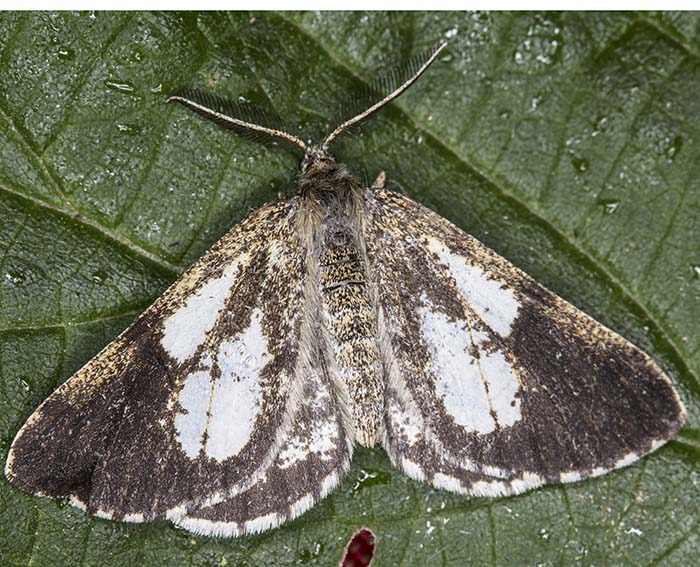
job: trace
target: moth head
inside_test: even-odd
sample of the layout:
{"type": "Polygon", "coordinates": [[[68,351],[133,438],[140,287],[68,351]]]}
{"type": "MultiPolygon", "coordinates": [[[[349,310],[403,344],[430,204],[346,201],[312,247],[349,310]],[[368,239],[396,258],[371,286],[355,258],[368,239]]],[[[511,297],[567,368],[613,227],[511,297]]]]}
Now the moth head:
{"type": "Polygon", "coordinates": [[[331,155],[327,149],[321,146],[307,146],[304,156],[300,164],[300,170],[303,175],[310,175],[333,169],[337,166],[335,158],[331,155]]]}

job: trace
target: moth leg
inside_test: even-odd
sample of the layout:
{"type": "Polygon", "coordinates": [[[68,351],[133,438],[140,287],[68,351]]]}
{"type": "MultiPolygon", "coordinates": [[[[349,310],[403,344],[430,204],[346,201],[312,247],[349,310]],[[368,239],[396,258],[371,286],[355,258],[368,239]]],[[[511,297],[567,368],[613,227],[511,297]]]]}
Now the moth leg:
{"type": "Polygon", "coordinates": [[[384,189],[386,184],[386,174],[384,171],[380,171],[376,178],[372,184],[371,188],[374,189],[384,189]]]}

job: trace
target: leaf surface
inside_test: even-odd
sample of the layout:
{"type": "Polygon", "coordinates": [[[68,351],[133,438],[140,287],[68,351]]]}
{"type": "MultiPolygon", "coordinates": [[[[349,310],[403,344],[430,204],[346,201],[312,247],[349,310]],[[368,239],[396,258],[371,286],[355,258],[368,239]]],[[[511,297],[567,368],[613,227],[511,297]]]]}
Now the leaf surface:
{"type": "Polygon", "coordinates": [[[556,292],[651,353],[675,381],[690,413],[688,424],[676,441],[627,469],[576,485],[550,487],[517,497],[493,500],[461,497],[417,484],[391,468],[383,451],[358,450],[349,476],[335,493],[291,525],[257,536],[233,540],[198,538],[165,524],[128,525],[90,518],[70,507],[22,494],[0,479],[0,564],[4,566],[312,565],[336,565],[351,534],[362,525],[378,534],[376,567],[426,565],[686,565],[694,562],[700,549],[697,509],[700,498],[700,174],[700,97],[700,20],[693,14],[284,13],[280,14],[4,13],[0,25],[0,458],[3,462],[14,434],[40,402],[129,323],[218,238],[254,208],[292,188],[298,162],[286,153],[244,141],[163,101],[179,85],[203,87],[264,106],[304,127],[328,128],[341,102],[385,70],[445,38],[451,42],[436,64],[403,98],[338,147],[338,157],[369,180],[383,169],[393,185],[467,230],[556,292]]]}

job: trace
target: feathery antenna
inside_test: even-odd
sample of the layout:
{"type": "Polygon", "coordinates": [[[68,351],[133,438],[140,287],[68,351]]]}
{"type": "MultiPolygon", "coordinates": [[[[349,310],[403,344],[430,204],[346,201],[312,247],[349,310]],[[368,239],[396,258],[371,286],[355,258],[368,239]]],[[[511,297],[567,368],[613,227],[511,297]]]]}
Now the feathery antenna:
{"type": "MultiPolygon", "coordinates": [[[[300,138],[280,129],[281,120],[272,114],[254,106],[235,102],[211,93],[196,89],[184,89],[167,98],[167,102],[177,102],[189,108],[204,117],[226,128],[231,129],[244,136],[251,137],[259,141],[267,141],[271,137],[279,139],[302,150],[306,155],[310,147],[300,138]]],[[[383,94],[386,89],[390,91],[367,109],[345,121],[326,137],[320,145],[320,149],[326,152],[330,143],[347,130],[365,120],[406,91],[430,66],[448,43],[444,42],[435,48],[409,61],[407,65],[398,70],[373,91],[383,94]],[[407,72],[409,77],[401,82],[397,82],[405,77],[407,72]]]]}
{"type": "Polygon", "coordinates": [[[189,108],[204,117],[222,126],[236,131],[241,134],[258,138],[260,134],[279,138],[306,151],[307,146],[301,139],[285,131],[265,124],[280,123],[279,119],[271,114],[257,107],[237,103],[211,93],[195,89],[185,89],[167,98],[167,102],[177,102],[189,108]]]}
{"type": "Polygon", "coordinates": [[[421,56],[414,61],[416,69],[412,76],[380,100],[367,109],[346,121],[339,126],[325,138],[321,145],[322,149],[327,150],[330,143],[348,129],[357,124],[365,120],[406,91],[427,70],[447,44],[447,42],[443,42],[426,55],[421,56]]]}

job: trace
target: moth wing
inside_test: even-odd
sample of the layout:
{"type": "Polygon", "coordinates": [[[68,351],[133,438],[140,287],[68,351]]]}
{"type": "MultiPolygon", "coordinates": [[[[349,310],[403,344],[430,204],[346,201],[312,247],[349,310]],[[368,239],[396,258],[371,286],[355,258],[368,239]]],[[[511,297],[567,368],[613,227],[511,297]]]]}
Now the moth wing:
{"type": "MultiPolygon", "coordinates": [[[[279,458],[278,453],[290,445],[310,412],[295,411],[302,393],[329,380],[319,361],[302,348],[304,327],[305,250],[296,235],[293,218],[297,203],[295,199],[262,207],[223,238],[112,343],[61,386],[32,415],[14,439],[6,466],[6,476],[15,486],[39,495],[65,499],[95,515],[138,522],[168,517],[174,521],[191,511],[251,487],[251,479],[263,478],[279,458]]],[[[348,434],[341,426],[334,403],[329,403],[325,422],[331,431],[323,462],[339,476],[349,462],[348,434]]],[[[293,485],[280,483],[273,488],[282,505],[293,485]]],[[[235,517],[243,523],[257,519],[239,506],[235,517]]],[[[311,492],[309,481],[300,485],[311,492]]]]}
{"type": "Polygon", "coordinates": [[[288,433],[272,460],[247,482],[215,498],[208,499],[199,507],[174,520],[176,524],[194,533],[230,537],[260,532],[277,526],[302,514],[337,486],[350,464],[352,445],[348,424],[332,386],[319,368],[309,373],[299,394],[298,405],[288,433]]]}
{"type": "Polygon", "coordinates": [[[454,491],[480,495],[514,494],[550,482],[571,482],[627,465],[671,438],[684,423],[684,409],[669,379],[649,357],[626,340],[570,305],[445,219],[404,196],[381,190],[368,190],[367,250],[379,302],[379,338],[385,367],[388,371],[384,445],[394,464],[411,476],[454,491]]]}

